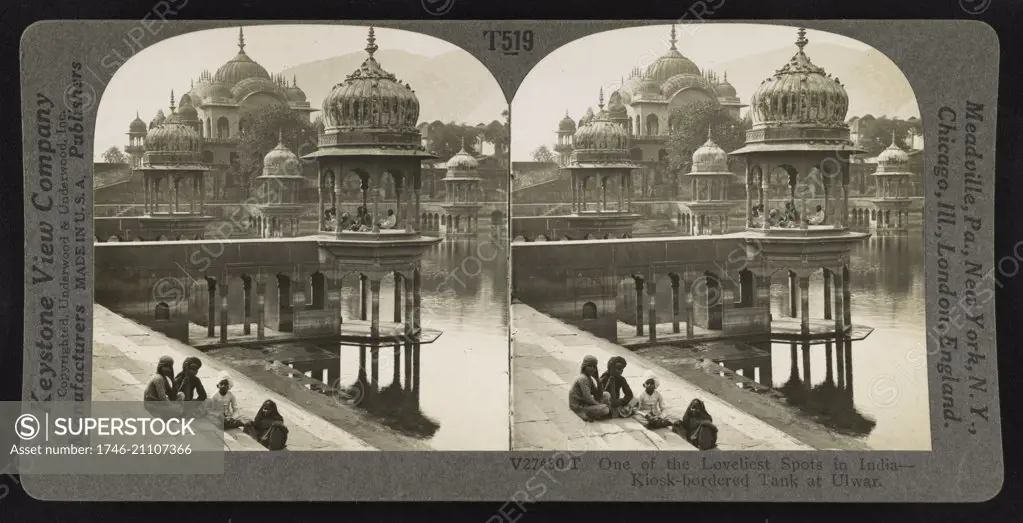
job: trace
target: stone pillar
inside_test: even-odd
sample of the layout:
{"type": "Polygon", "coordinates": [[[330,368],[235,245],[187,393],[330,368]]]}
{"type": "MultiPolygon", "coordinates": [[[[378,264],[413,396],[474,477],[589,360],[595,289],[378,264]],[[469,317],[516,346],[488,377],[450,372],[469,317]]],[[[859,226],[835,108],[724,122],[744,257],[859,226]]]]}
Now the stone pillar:
{"type": "MultiPolygon", "coordinates": [[[[413,325],[415,334],[419,334],[422,329],[422,320],[421,315],[422,311],[421,296],[422,298],[421,278],[418,266],[413,271],[413,325]]],[[[415,351],[418,359],[418,346],[415,351]]]]}
{"type": "Polygon", "coordinates": [[[825,342],[825,361],[826,367],[825,382],[834,383],[833,368],[832,359],[832,342],[825,342]]]}
{"type": "Polygon", "coordinates": [[[845,323],[844,302],[842,290],[844,286],[843,275],[839,272],[833,272],[833,280],[835,291],[835,328],[836,332],[840,333],[844,332],[845,323]]]}
{"type": "Polygon", "coordinates": [[[803,334],[809,334],[809,276],[800,276],[799,281],[801,301],[801,330],[803,334]]]}
{"type": "MultiPolygon", "coordinates": [[[[371,336],[375,338],[379,336],[380,310],[380,279],[370,279],[371,301],[371,336]]],[[[377,350],[375,346],[373,350],[377,350]]]]}
{"type": "Polygon", "coordinates": [[[823,270],[824,312],[824,319],[832,319],[831,287],[832,272],[828,269],[823,270]]]}
{"type": "Polygon", "coordinates": [[[247,335],[251,334],[251,329],[250,325],[252,317],[252,280],[250,276],[249,278],[243,279],[243,334],[247,335]]]}
{"type": "Polygon", "coordinates": [[[810,347],[808,343],[803,343],[802,348],[803,386],[808,389],[810,388],[812,383],[810,359],[809,347],[810,347]]]}
{"type": "Polygon", "coordinates": [[[769,178],[770,170],[769,166],[766,168],[761,168],[760,202],[762,209],[762,214],[764,217],[762,227],[764,229],[770,229],[770,222],[767,218],[770,213],[770,209],[767,208],[766,204],[769,197],[769,178]]]}
{"type": "Polygon", "coordinates": [[[572,197],[572,212],[574,213],[578,212],[578,186],[576,177],[573,172],[571,177],[572,197]]]}
{"type": "Polygon", "coordinates": [[[657,323],[656,306],[656,293],[655,280],[652,274],[647,289],[647,294],[649,298],[648,316],[649,320],[649,337],[650,341],[657,341],[657,332],[656,327],[657,323]]]}
{"type": "Polygon", "coordinates": [[[606,178],[601,177],[599,180],[601,188],[601,193],[602,197],[600,211],[606,211],[607,199],[607,182],[606,178]]]}
{"type": "Polygon", "coordinates": [[[643,307],[644,303],[643,298],[643,288],[644,284],[643,280],[635,279],[636,295],[636,336],[643,336],[643,307]]]}
{"type": "Polygon", "coordinates": [[[175,175],[172,179],[173,187],[173,212],[179,212],[179,186],[180,178],[175,175]]]}
{"type": "Polygon", "coordinates": [[[265,294],[266,284],[261,277],[257,283],[257,319],[257,339],[261,340],[265,339],[265,294]]]}
{"type": "Polygon", "coordinates": [[[227,343],[228,326],[229,322],[228,313],[228,279],[226,275],[224,275],[219,285],[219,289],[221,297],[220,322],[220,343],[227,343]]]}
{"type": "MultiPolygon", "coordinates": [[[[410,336],[414,333],[415,317],[415,309],[416,307],[414,297],[415,292],[414,285],[414,277],[410,275],[402,278],[404,283],[405,315],[404,331],[406,336],[410,336]]],[[[406,364],[409,362],[406,359],[406,364]]]]}
{"type": "Polygon", "coordinates": [[[798,291],[797,288],[797,277],[795,273],[789,270],[789,315],[792,319],[798,317],[797,308],[798,291]]]}
{"type": "Polygon", "coordinates": [[[207,278],[208,286],[208,303],[207,326],[207,337],[212,338],[216,336],[215,327],[216,329],[216,296],[217,284],[216,280],[207,278]]]}
{"type": "Polygon", "coordinates": [[[365,274],[360,274],[360,320],[365,321],[368,319],[368,307],[370,290],[369,279],[365,274]]]}
{"type": "Polygon", "coordinates": [[[418,232],[422,230],[421,217],[421,165],[416,165],[413,171],[413,193],[415,204],[414,210],[415,212],[415,231],[418,232]]]}
{"type": "Polygon", "coordinates": [[[401,323],[402,319],[402,297],[403,277],[400,272],[395,271],[393,274],[394,282],[394,294],[393,315],[395,323],[401,323]]]}
{"type": "Polygon", "coordinates": [[[671,282],[672,304],[672,333],[680,333],[680,324],[679,297],[680,287],[679,278],[673,277],[671,282]]]}
{"type": "Polygon", "coordinates": [[[848,267],[844,265],[842,269],[843,274],[842,285],[842,293],[843,307],[844,323],[847,327],[852,325],[851,314],[851,302],[850,277],[848,267]]]}
{"type": "Polygon", "coordinates": [[[317,231],[321,231],[324,229],[326,208],[324,200],[324,171],[319,170],[317,179],[318,183],[318,225],[316,229],[317,231]]]}
{"type": "MultiPolygon", "coordinates": [[[[374,395],[379,391],[379,361],[380,357],[378,344],[374,343],[370,348],[371,360],[371,387],[369,392],[374,395]]],[[[379,283],[379,281],[375,281],[375,283],[379,283]]]]}

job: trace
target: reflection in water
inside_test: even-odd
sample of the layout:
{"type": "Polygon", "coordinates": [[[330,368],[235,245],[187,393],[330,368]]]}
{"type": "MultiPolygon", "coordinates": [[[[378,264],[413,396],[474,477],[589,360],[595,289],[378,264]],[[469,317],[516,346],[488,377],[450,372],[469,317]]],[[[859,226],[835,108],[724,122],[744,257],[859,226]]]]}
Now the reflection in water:
{"type": "MultiPolygon", "coordinates": [[[[345,402],[371,413],[382,424],[414,437],[429,438],[434,448],[457,450],[506,450],[509,438],[508,332],[509,312],[507,303],[508,281],[506,239],[482,234],[476,238],[447,238],[427,252],[421,263],[422,293],[422,328],[443,331],[438,340],[430,344],[409,343],[385,344],[378,347],[340,346],[339,357],[315,362],[315,369],[306,362],[301,370],[341,388],[340,396],[345,402]]],[[[357,277],[351,276],[345,279],[342,291],[342,318],[357,318],[360,308],[357,277]]],[[[394,309],[394,279],[388,276],[381,284],[380,309],[385,320],[394,309]]]]}
{"type": "MultiPolygon", "coordinates": [[[[850,261],[853,324],[870,326],[875,330],[862,341],[836,340],[821,344],[771,343],[770,362],[760,365],[757,381],[781,391],[788,402],[832,429],[862,437],[871,447],[895,450],[930,449],[930,425],[927,389],[924,302],[924,247],[919,231],[911,231],[908,236],[871,237],[853,251],[850,261]],[[769,365],[772,372],[765,373],[762,369],[769,365]]],[[[811,279],[810,298],[811,316],[823,318],[823,277],[819,272],[811,279]]],[[[776,284],[772,289],[775,317],[785,316],[785,288],[776,284]]],[[[743,375],[752,377],[748,369],[743,375]]]]}

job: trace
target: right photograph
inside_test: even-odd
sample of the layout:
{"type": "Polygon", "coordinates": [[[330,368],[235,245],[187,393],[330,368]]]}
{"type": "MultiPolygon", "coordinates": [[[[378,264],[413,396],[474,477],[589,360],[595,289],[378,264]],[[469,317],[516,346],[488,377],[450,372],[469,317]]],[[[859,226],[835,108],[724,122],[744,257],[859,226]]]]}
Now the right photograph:
{"type": "Polygon", "coordinates": [[[916,98],[906,77],[889,57],[863,42],[832,33],[778,25],[730,24],[668,24],[599,32],[566,45],[544,58],[525,79],[512,101],[511,148],[513,178],[511,200],[513,450],[931,450],[925,321],[923,132],[916,98]]]}

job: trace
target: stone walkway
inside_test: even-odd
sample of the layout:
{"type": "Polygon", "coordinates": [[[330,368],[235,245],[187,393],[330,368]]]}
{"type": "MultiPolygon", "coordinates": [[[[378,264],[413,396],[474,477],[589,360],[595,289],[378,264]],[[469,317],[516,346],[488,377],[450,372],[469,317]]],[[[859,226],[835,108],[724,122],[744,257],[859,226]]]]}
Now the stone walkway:
{"type": "Polygon", "coordinates": [[[514,400],[512,448],[518,450],[696,450],[668,429],[649,431],[633,419],[617,419],[590,423],[584,422],[568,409],[567,400],[570,385],[578,374],[582,358],[588,354],[597,357],[602,372],[611,356],[623,356],[629,362],[624,373],[636,393],[640,389],[639,380],[647,370],[653,371],[661,381],[660,390],[670,414],[679,416],[694,397],[702,399],[719,430],[718,447],[722,450],[813,450],[794,438],[624,348],[551,318],[524,304],[513,304],[513,390],[514,400]]]}
{"type": "MultiPolygon", "coordinates": [[[[313,450],[336,451],[376,450],[374,447],[318,416],[312,414],[285,397],[266,388],[213,358],[188,345],[160,334],[116,314],[97,304],[94,308],[94,325],[92,394],[94,400],[121,401],[138,401],[142,399],[145,386],[154,373],[157,360],[163,355],[173,357],[175,364],[175,371],[179,371],[185,358],[192,356],[199,357],[203,363],[199,373],[208,394],[215,393],[215,379],[221,371],[227,371],[233,380],[232,390],[241,413],[251,419],[266,398],[275,402],[289,429],[287,446],[291,450],[313,450]]],[[[225,436],[227,450],[246,450],[265,451],[263,447],[239,430],[231,430],[225,436]]]]}

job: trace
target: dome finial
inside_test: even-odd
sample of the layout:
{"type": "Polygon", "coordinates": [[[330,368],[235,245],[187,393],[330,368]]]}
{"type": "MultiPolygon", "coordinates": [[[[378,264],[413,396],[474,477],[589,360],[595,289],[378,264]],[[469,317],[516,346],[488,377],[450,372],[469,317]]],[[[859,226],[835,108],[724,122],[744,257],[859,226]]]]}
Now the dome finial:
{"type": "Polygon", "coordinates": [[[242,27],[239,27],[239,38],[238,42],[239,52],[241,54],[245,54],[244,48],[245,46],[244,36],[242,27]]]}
{"type": "Polygon", "coordinates": [[[707,134],[707,138],[708,142],[711,142],[712,140],[712,127],[709,123],[708,125],[707,134]]]}
{"type": "Polygon", "coordinates": [[[297,87],[297,75],[293,75],[293,81],[292,85],[295,87],[297,87]]]}
{"type": "Polygon", "coordinates": [[[808,40],[805,36],[806,32],[805,28],[800,27],[798,30],[798,37],[795,44],[799,47],[799,51],[802,52],[804,47],[808,44],[808,40]]]}
{"type": "Polygon", "coordinates": [[[671,24],[670,41],[670,49],[673,50],[677,50],[676,45],[677,40],[676,35],[675,24],[671,24]]]}
{"type": "Polygon", "coordinates": [[[281,128],[279,128],[279,144],[277,145],[283,145],[283,129],[281,128]]]}
{"type": "Polygon", "coordinates": [[[892,130],[892,134],[891,145],[892,147],[896,147],[896,139],[895,134],[896,132],[894,128],[892,130]]]}
{"type": "Polygon", "coordinates": [[[174,93],[173,88],[170,93],[170,108],[171,112],[174,112],[175,108],[175,104],[174,93]]]}
{"type": "Polygon", "coordinates": [[[601,87],[599,91],[599,97],[598,106],[602,111],[604,107],[604,99],[603,88],[601,87]]]}
{"type": "Polygon", "coordinates": [[[378,49],[378,47],[375,42],[375,31],[373,27],[370,26],[367,39],[367,45],[365,49],[371,58],[378,49]]]}

